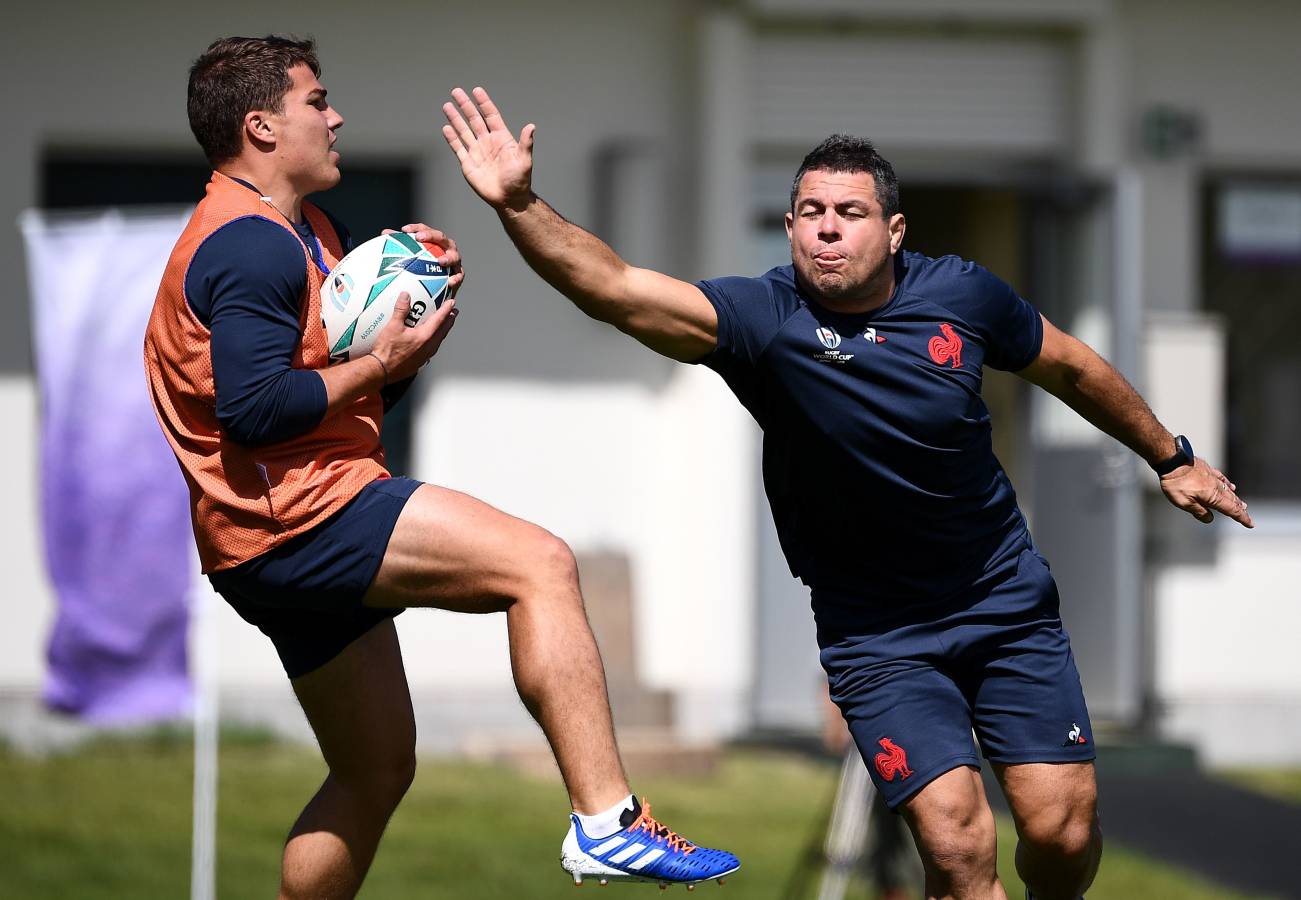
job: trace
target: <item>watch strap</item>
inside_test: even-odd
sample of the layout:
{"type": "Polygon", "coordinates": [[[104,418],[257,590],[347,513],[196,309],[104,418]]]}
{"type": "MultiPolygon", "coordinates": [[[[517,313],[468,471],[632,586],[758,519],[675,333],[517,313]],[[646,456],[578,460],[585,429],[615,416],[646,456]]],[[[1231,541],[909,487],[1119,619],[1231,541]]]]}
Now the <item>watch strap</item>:
{"type": "Polygon", "coordinates": [[[1195,455],[1190,441],[1183,435],[1176,435],[1175,440],[1176,451],[1173,456],[1154,465],[1153,469],[1159,476],[1163,476],[1182,466],[1194,464],[1195,455]]]}

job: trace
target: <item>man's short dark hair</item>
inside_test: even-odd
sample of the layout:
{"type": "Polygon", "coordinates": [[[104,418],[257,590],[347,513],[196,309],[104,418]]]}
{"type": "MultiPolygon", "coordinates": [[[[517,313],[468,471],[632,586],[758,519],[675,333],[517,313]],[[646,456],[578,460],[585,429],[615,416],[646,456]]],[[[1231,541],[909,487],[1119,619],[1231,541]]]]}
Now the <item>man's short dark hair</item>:
{"type": "Polygon", "coordinates": [[[843,173],[868,173],[873,176],[877,201],[881,205],[884,217],[888,219],[899,211],[899,192],[897,179],[891,164],[879,154],[873,144],[865,139],[843,134],[833,134],[807,154],[793,180],[791,191],[791,207],[794,211],[801,179],[808,171],[815,170],[843,173]]]}
{"type": "Polygon", "coordinates": [[[313,40],[270,35],[262,38],[232,37],[215,40],[190,68],[187,98],[187,109],[191,129],[212,166],[216,166],[238,156],[241,150],[243,121],[248,112],[259,109],[280,112],[283,108],[283,98],[292,86],[289,69],[304,63],[319,77],[320,69],[313,40]]]}

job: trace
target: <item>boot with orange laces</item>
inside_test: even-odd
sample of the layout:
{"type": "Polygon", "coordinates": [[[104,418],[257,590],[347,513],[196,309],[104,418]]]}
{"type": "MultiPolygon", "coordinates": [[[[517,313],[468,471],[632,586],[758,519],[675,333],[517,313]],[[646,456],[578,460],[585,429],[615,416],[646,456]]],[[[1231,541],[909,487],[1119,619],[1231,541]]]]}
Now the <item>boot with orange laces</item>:
{"type": "Polygon", "coordinates": [[[604,828],[598,818],[571,814],[571,827],[562,845],[561,865],[572,876],[576,885],[582,885],[584,877],[597,878],[602,885],[610,881],[657,882],[662,889],[671,884],[686,884],[690,891],[699,882],[716,879],[720,881],[740,867],[739,859],[729,852],[697,846],[653,819],[648,801],[644,806],[634,797],[628,797],[621,813],[604,828]]]}

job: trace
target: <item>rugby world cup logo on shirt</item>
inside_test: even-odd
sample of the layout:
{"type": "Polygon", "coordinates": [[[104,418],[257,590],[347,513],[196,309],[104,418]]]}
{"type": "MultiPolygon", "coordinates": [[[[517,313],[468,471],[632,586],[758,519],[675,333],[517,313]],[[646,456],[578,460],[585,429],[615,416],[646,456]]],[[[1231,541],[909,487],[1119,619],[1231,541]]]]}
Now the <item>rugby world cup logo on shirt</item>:
{"type": "Polygon", "coordinates": [[[842,341],[841,335],[833,328],[829,326],[820,326],[815,331],[815,335],[826,351],[819,353],[814,353],[813,358],[818,361],[829,363],[844,364],[853,358],[854,354],[841,352],[838,348],[842,341]]]}
{"type": "MultiPolygon", "coordinates": [[[[820,326],[813,332],[826,351],[812,355],[815,360],[827,363],[843,364],[854,358],[855,354],[843,352],[839,349],[844,338],[832,327],[828,326],[820,326]]],[[[885,338],[877,334],[876,329],[869,326],[862,334],[863,338],[870,344],[884,343],[885,338]]]]}

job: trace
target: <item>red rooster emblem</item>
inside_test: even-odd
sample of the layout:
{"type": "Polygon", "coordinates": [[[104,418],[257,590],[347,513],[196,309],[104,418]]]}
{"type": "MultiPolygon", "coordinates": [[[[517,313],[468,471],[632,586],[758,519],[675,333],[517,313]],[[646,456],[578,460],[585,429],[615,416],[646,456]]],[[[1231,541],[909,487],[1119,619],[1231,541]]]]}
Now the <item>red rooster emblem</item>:
{"type": "Polygon", "coordinates": [[[951,360],[953,368],[961,368],[961,354],[963,343],[961,338],[952,326],[946,322],[939,326],[941,334],[931,338],[928,344],[929,353],[934,362],[939,365],[943,365],[951,360]]]}
{"type": "Polygon", "coordinates": [[[893,781],[896,774],[900,775],[901,781],[913,774],[913,770],[908,767],[905,751],[888,737],[879,740],[880,745],[884,751],[875,755],[874,760],[875,766],[881,777],[888,781],[893,781]]]}

